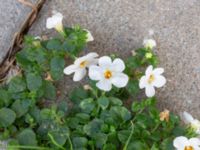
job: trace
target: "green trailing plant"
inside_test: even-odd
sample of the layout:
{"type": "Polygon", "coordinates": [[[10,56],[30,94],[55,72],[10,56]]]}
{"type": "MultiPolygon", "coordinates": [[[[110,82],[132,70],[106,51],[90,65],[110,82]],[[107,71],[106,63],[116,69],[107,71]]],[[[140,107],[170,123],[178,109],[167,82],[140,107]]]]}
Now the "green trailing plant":
{"type": "MultiPolygon", "coordinates": [[[[6,147],[9,150],[19,150],[23,149],[38,150],[95,150],[99,149],[106,150],[174,150],[173,141],[176,137],[185,136],[189,138],[196,136],[194,128],[182,126],[180,122],[180,118],[167,110],[160,112],[156,105],[156,99],[153,95],[146,99],[138,100],[137,97],[140,93],[140,83],[146,67],[151,66],[156,67],[158,62],[156,55],[152,51],[152,45],[147,45],[143,48],[137,49],[134,54],[125,60],[124,73],[124,78],[128,82],[123,86],[118,84],[112,81],[113,85],[109,90],[103,86],[98,87],[97,81],[94,81],[91,76],[94,71],[89,69],[88,85],[80,85],[71,91],[68,98],[70,102],[66,100],[57,101],[57,93],[56,82],[62,80],[64,75],[63,71],[68,72],[70,68],[64,69],[66,62],[70,59],[77,61],[77,57],[81,51],[85,49],[87,43],[91,37],[90,32],[77,26],[71,28],[67,28],[59,24],[56,28],[60,34],[58,37],[47,40],[38,39],[31,36],[26,36],[24,40],[24,47],[16,56],[16,61],[21,69],[21,74],[12,78],[8,84],[0,87],[0,141],[6,141],[6,147]],[[74,104],[69,108],[69,103],[74,104]],[[115,86],[122,86],[121,89],[115,86]]],[[[93,53],[94,58],[87,57],[79,58],[83,62],[79,62],[79,67],[83,69],[88,63],[84,59],[96,60],[97,55],[93,53]]],[[[108,69],[104,73],[104,77],[108,79],[115,74],[108,69]]],[[[117,60],[119,64],[123,64],[122,61],[112,56],[113,63],[117,60]]],[[[78,70],[71,66],[71,70],[69,74],[78,70]]],[[[74,80],[80,80],[83,76],[76,76],[74,80]]],[[[148,81],[151,82],[155,79],[152,75],[148,81]]],[[[5,147],[3,143],[1,147],[5,147]]]]}

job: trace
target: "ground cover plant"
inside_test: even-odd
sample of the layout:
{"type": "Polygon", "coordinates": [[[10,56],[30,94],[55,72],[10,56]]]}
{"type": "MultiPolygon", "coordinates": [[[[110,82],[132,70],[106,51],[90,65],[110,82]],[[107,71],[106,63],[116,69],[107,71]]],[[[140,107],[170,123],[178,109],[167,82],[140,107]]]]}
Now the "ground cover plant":
{"type": "Polygon", "coordinates": [[[160,88],[165,85],[167,81],[164,76],[164,68],[157,68],[158,60],[152,49],[156,47],[156,42],[152,39],[145,40],[142,47],[132,52],[131,56],[123,60],[118,55],[105,56],[101,56],[93,51],[81,57],[88,42],[93,41],[93,37],[89,31],[78,26],[70,27],[64,27],[62,23],[63,15],[55,11],[52,17],[47,19],[47,28],[51,29],[54,28],[58,31],[59,36],[55,38],[45,39],[38,37],[27,36],[24,40],[24,47],[16,56],[16,61],[22,71],[10,80],[8,84],[4,85],[0,88],[0,147],[10,150],[22,150],[20,149],[33,150],[175,150],[200,150],[200,143],[198,136],[200,133],[200,122],[185,111],[180,116],[176,115],[166,109],[161,112],[156,105],[157,100],[155,96],[156,88],[160,88]],[[71,90],[68,98],[72,104],[70,108],[68,100],[57,101],[57,91],[55,83],[62,80],[64,75],[71,75],[75,84],[80,85],[71,90]],[[138,95],[145,91],[146,99],[137,99],[138,95]],[[75,61],[72,65],[65,65],[68,60],[75,61]],[[84,85],[79,83],[84,78],[88,84],[84,85]],[[180,123],[182,118],[184,124],[180,123]]]}

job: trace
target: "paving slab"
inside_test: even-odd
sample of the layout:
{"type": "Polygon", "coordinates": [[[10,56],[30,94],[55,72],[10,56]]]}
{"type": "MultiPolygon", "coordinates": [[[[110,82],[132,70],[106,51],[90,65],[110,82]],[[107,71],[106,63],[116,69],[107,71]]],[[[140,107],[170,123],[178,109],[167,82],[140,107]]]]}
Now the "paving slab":
{"type": "MultiPolygon", "coordinates": [[[[43,8],[37,21],[31,28],[30,34],[37,35],[46,34],[50,36],[54,31],[45,29],[45,24],[46,18],[50,15],[52,10],[57,10],[65,15],[64,23],[69,26],[78,24],[85,28],[89,29],[92,33],[95,39],[95,41],[89,44],[90,51],[95,51],[102,55],[118,52],[123,58],[129,55],[131,50],[141,47],[143,39],[150,37],[149,32],[153,30],[154,32],[153,38],[157,41],[158,46],[155,50],[155,53],[159,56],[160,64],[158,65],[165,68],[165,75],[168,81],[165,87],[157,91],[158,102],[161,109],[166,108],[178,112],[185,110],[190,112],[197,117],[200,116],[200,44],[200,1],[198,0],[148,0],[96,0],[89,0],[85,1],[81,0],[49,0],[43,8]]],[[[65,88],[62,90],[67,91],[73,83],[70,77],[66,77],[64,82],[65,88]]]]}
{"type": "MultiPolygon", "coordinates": [[[[31,12],[31,8],[27,7],[20,3],[16,0],[0,0],[0,64],[2,61],[7,53],[9,48],[11,45],[14,34],[18,31],[21,25],[24,21],[28,14],[29,13],[31,12]]],[[[36,0],[31,0],[32,3],[36,2],[36,0]]]]}

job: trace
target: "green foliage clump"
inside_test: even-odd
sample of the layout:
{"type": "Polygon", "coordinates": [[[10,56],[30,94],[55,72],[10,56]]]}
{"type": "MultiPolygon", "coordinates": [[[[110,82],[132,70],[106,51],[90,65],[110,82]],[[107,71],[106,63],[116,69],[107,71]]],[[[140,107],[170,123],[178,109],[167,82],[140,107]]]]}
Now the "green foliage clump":
{"type": "Polygon", "coordinates": [[[57,101],[55,82],[63,78],[63,71],[65,64],[67,58],[75,59],[78,54],[85,48],[86,44],[87,32],[79,27],[65,28],[61,37],[55,38],[48,40],[39,40],[29,36],[25,37],[24,47],[16,56],[17,63],[22,70],[22,74],[12,78],[8,85],[0,88],[0,140],[8,140],[8,150],[34,149],[43,150],[93,150],[97,149],[108,150],[172,150],[172,141],[176,136],[183,135],[192,136],[192,132],[188,133],[188,130],[180,125],[180,119],[171,113],[168,121],[161,121],[159,116],[160,112],[156,107],[156,99],[152,98],[140,101],[136,101],[139,90],[138,81],[147,65],[157,66],[157,59],[150,49],[146,48],[141,48],[137,50],[135,55],[129,57],[126,61],[126,72],[130,79],[126,88],[119,89],[114,88],[109,92],[105,93],[97,89],[92,81],[89,81],[91,88],[87,90],[81,87],[76,88],[69,93],[69,98],[73,104],[72,108],[68,108],[68,103],[65,101],[57,101]],[[147,53],[153,55],[150,57],[146,57],[147,53]]]}

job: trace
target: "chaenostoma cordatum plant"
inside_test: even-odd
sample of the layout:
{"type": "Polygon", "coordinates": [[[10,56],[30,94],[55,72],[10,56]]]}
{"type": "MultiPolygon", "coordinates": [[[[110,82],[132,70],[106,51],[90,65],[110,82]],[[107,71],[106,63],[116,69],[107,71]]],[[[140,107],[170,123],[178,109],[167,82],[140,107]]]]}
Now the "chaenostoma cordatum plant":
{"type": "Polygon", "coordinates": [[[192,117],[189,113],[184,112],[183,117],[188,125],[186,126],[181,125],[180,118],[167,110],[160,112],[156,106],[155,89],[164,86],[166,80],[163,74],[164,68],[156,68],[158,62],[156,55],[151,51],[156,45],[155,40],[148,40],[144,41],[144,47],[136,50],[131,56],[124,60],[116,57],[115,55],[99,57],[98,53],[90,53],[82,57],[77,58],[80,52],[85,49],[87,42],[92,41],[93,37],[89,31],[76,26],[72,28],[64,27],[62,23],[63,16],[55,11],[53,16],[47,19],[47,28],[54,28],[59,32],[59,37],[53,38],[47,40],[26,36],[24,40],[24,47],[16,56],[16,61],[21,69],[21,73],[11,79],[9,83],[0,88],[0,133],[1,147],[10,150],[112,150],[199,150],[199,141],[195,136],[200,133],[200,122],[192,117]],[[57,100],[57,90],[55,84],[58,81],[63,79],[64,74],[70,75],[74,73],[73,80],[78,82],[88,74],[87,85],[80,85],[74,89],[67,95],[70,102],[57,100]],[[144,87],[147,99],[137,100],[138,95],[144,87]],[[73,59],[75,63],[65,68],[66,60],[73,59]]]}

